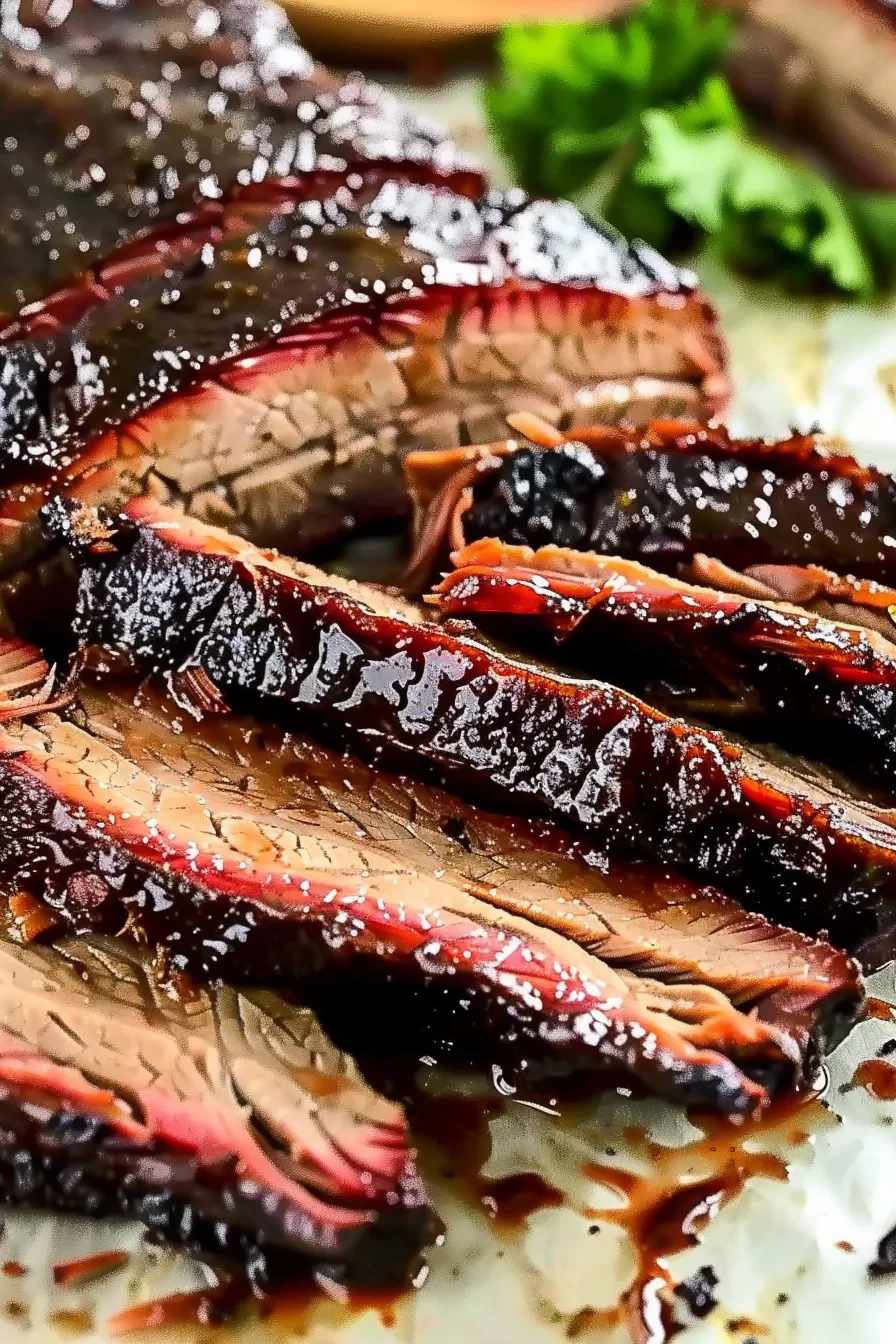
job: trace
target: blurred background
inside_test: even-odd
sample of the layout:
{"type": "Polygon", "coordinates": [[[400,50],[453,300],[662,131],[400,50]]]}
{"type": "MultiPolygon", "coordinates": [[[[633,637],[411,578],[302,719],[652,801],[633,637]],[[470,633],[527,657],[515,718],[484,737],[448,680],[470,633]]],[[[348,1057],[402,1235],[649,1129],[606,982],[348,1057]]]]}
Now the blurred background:
{"type": "Polygon", "coordinates": [[[442,125],[502,183],[523,185],[529,193],[571,197],[588,212],[694,266],[720,307],[731,346],[737,393],[731,420],[739,432],[779,433],[788,426],[819,426],[886,465],[896,465],[896,96],[896,7],[887,0],[662,0],[544,3],[539,0],[293,0],[290,11],[302,39],[331,66],[365,69],[442,125]]]}

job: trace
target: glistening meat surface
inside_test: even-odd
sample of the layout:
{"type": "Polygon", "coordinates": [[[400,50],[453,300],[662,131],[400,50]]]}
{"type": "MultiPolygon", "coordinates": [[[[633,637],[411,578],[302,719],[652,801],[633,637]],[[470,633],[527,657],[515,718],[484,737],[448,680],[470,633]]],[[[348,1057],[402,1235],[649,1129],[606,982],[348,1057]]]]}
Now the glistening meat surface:
{"type": "Polygon", "coordinates": [[[891,476],[826,447],[821,436],[797,436],[778,442],[732,439],[723,428],[661,420],[638,432],[596,426],[561,434],[552,426],[519,418],[520,439],[472,447],[452,454],[416,453],[408,458],[409,489],[418,506],[418,551],[415,568],[422,575],[433,570],[448,537],[452,547],[487,537],[535,548],[551,544],[578,549],[591,549],[671,571],[702,553],[736,569],[768,564],[822,566],[839,573],[887,582],[896,572],[896,483],[891,476]]]}
{"type": "Polygon", "coordinates": [[[420,1186],[402,1110],[371,1092],[347,1058],[330,1044],[309,1010],[291,1007],[270,993],[220,987],[203,992],[181,983],[181,997],[158,984],[149,954],[123,942],[94,938],[63,942],[56,947],[20,946],[0,938],[0,1122],[0,1201],[14,1206],[142,1220],[154,1239],[230,1271],[245,1273],[258,1288],[315,1272],[339,1282],[397,1286],[410,1281],[438,1227],[420,1186]]]}
{"type": "Polygon", "coordinates": [[[786,603],[823,618],[859,626],[875,632],[890,642],[896,631],[896,589],[884,583],[837,573],[818,565],[762,564],[737,570],[699,552],[684,572],[696,582],[749,598],[786,603]]]}
{"type": "Polygon", "coordinates": [[[218,241],[89,310],[74,329],[23,338],[0,350],[4,435],[0,475],[0,564],[19,563],[35,539],[28,526],[41,502],[55,489],[92,502],[115,503],[147,490],[201,518],[297,553],[339,538],[355,525],[403,518],[407,508],[400,458],[413,445],[446,446],[497,434],[508,411],[526,407],[568,424],[584,415],[641,419],[659,408],[705,412],[725,400],[727,386],[715,317],[690,276],[584,218],[570,204],[530,201],[517,192],[471,200],[398,180],[384,185],[372,201],[347,185],[326,202],[224,207],[218,241]]]}
{"type": "MultiPolygon", "coordinates": [[[[831,762],[863,781],[877,781],[891,790],[896,782],[892,742],[896,721],[896,643],[877,631],[828,619],[783,602],[698,585],[664,575],[634,561],[550,546],[536,550],[483,539],[453,554],[454,568],[438,586],[436,600],[442,615],[499,622],[530,647],[544,647],[543,634],[553,639],[563,665],[589,676],[603,676],[669,709],[749,725],[775,740],[831,762]]],[[[714,563],[704,559],[702,567],[708,578],[714,563]]]]}
{"type": "Polygon", "coordinates": [[[300,736],[233,715],[193,724],[153,690],[84,685],[64,718],[49,714],[4,728],[0,766],[6,820],[0,823],[0,871],[27,885],[75,928],[125,928],[165,947],[168,965],[194,973],[314,984],[323,978],[372,996],[364,1016],[398,985],[414,997],[415,1009],[403,1040],[380,1043],[455,1062],[500,1065],[507,1076],[535,1082],[544,1071],[617,1068],[654,1088],[739,1113],[756,1107],[770,1089],[789,1084],[853,1019],[862,995],[855,965],[827,945],[772,926],[713,890],[651,865],[597,865],[589,845],[551,826],[494,817],[419,782],[392,778],[300,736]]]}
{"type": "Polygon", "coordinates": [[[718,884],[776,918],[810,932],[829,927],[848,945],[873,933],[891,912],[896,876],[896,833],[889,826],[719,737],[664,715],[606,682],[577,681],[502,653],[463,630],[440,628],[421,620],[415,610],[210,529],[147,501],[134,501],[117,524],[58,502],[45,519],[50,533],[67,538],[82,560],[76,633],[82,644],[127,654],[140,666],[168,669],[172,685],[187,705],[198,677],[205,704],[249,699],[276,713],[346,734],[382,763],[431,774],[493,802],[502,811],[536,811],[582,828],[599,848],[673,862],[718,884]]]}
{"type": "Polygon", "coordinates": [[[228,0],[214,9],[188,3],[107,5],[77,0],[65,12],[15,0],[4,7],[0,44],[0,183],[3,203],[0,218],[0,332],[7,338],[64,324],[145,271],[161,272],[183,247],[195,255],[205,240],[217,240],[222,203],[237,196],[262,199],[293,188],[314,172],[335,175],[347,170],[372,178],[399,167],[410,180],[439,181],[478,195],[484,179],[442,135],[401,109],[388,94],[356,77],[340,83],[313,62],[297,40],[284,12],[274,5],[228,0]]]}

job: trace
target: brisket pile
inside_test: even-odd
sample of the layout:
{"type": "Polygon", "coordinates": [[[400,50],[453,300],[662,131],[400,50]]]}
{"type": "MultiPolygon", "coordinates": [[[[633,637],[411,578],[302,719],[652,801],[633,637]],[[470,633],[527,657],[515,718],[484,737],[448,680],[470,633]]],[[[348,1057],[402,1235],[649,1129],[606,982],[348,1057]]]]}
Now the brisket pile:
{"type": "Polygon", "coordinates": [[[607,1068],[628,1070],[652,1086],[735,1112],[752,1111],[768,1089],[788,1084],[851,1019],[861,992],[853,963],[828,946],[748,915],[735,901],[654,864],[593,865],[587,842],[555,828],[479,811],[424,783],[390,777],[302,736],[238,715],[198,725],[149,687],[134,705],[133,687],[85,686],[63,715],[9,723],[0,739],[0,775],[9,821],[0,821],[0,865],[77,931],[127,929],[166,949],[168,964],[199,978],[264,979],[286,985],[341,973],[380,992],[398,983],[454,1020],[428,1051],[467,1065],[500,1061],[507,1076],[607,1068]]]}
{"type": "Polygon", "coordinates": [[[535,814],[583,829],[603,852],[676,862],[696,877],[718,883],[761,910],[811,934],[829,928],[849,943],[874,933],[891,915],[896,885],[896,832],[870,812],[841,801],[741,746],[661,711],[609,682],[575,679],[481,641],[472,630],[430,623],[414,608],[247,543],[143,499],[131,502],[111,526],[85,509],[60,501],[44,515],[49,536],[67,541],[82,563],[74,628],[79,645],[126,657],[142,671],[165,671],[173,694],[187,711],[250,703],[277,717],[337,733],[379,763],[420,773],[505,811],[535,814]]]}
{"type": "Polygon", "coordinates": [[[500,433],[505,411],[527,408],[566,426],[584,419],[707,413],[723,405],[728,387],[716,317],[690,274],[584,218],[571,205],[488,191],[479,172],[376,89],[355,78],[342,86],[311,63],[278,10],[234,0],[219,11],[192,4],[111,7],[79,0],[60,23],[6,6],[0,66],[0,125],[16,128],[0,141],[5,233],[0,288],[0,564],[16,566],[32,551],[35,510],[54,491],[113,504],[145,491],[264,543],[304,552],[356,528],[401,519],[406,510],[399,460],[409,446],[449,447],[500,433]]]}
{"type": "Polygon", "coordinates": [[[896,828],[892,825],[896,485],[813,439],[741,444],[698,422],[724,407],[728,378],[716,318],[693,277],[560,203],[493,191],[454,148],[359,78],[340,84],[310,60],[275,7],[75,1],[64,16],[41,4],[4,7],[0,24],[0,183],[0,585],[8,636],[0,645],[0,891],[10,910],[0,957],[0,1198],[16,1203],[141,1218],[155,1236],[264,1286],[304,1273],[350,1286],[409,1283],[439,1226],[420,1188],[401,1110],[372,1093],[316,1025],[340,995],[368,1026],[391,1004],[389,1052],[491,1070],[528,1089],[571,1072],[606,1076],[741,1117],[807,1080],[863,1008],[857,950],[869,965],[887,948],[896,909],[896,828]],[[406,586],[420,593],[445,568],[427,603],[325,573],[302,558],[361,529],[391,529],[414,513],[416,547],[406,586]],[[838,779],[779,748],[822,752],[838,779]],[[506,417],[533,442],[504,439],[506,417]]]}
{"type": "Polygon", "coordinates": [[[636,559],[669,573],[703,555],[748,574],[769,566],[822,567],[840,574],[884,582],[896,579],[896,483],[888,474],[862,465],[851,456],[828,448],[820,436],[795,436],[777,443],[732,440],[724,429],[690,422],[656,421],[641,431],[594,426],[563,433],[531,416],[514,417],[522,437],[448,452],[416,451],[407,462],[408,485],[417,510],[417,565],[434,565],[447,538],[454,548],[487,536],[535,548],[551,544],[636,559]]]}

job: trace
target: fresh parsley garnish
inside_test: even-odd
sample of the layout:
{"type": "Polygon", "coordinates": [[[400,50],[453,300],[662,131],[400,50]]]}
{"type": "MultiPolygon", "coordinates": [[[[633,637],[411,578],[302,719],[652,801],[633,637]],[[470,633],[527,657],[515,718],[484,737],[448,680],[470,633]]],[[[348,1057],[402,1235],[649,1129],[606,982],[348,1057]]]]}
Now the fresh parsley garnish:
{"type": "Polygon", "coordinates": [[[489,124],[522,186],[535,195],[572,196],[622,230],[664,249],[686,247],[704,240],[733,265],[801,287],[827,286],[852,295],[867,295],[896,262],[896,197],[861,195],[841,189],[811,167],[760,142],[748,126],[721,71],[734,32],[728,15],[708,11],[696,0],[646,0],[619,23],[567,23],[509,26],[500,38],[501,79],[485,92],[489,124]]]}

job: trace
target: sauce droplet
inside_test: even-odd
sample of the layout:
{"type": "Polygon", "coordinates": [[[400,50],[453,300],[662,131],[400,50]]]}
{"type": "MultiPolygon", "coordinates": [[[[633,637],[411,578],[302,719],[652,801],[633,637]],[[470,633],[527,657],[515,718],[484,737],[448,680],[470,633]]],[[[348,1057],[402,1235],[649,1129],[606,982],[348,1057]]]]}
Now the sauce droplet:
{"type": "Polygon", "coordinates": [[[68,1286],[94,1280],[127,1264],[130,1258],[129,1253],[124,1251],[109,1251],[69,1261],[57,1263],[53,1269],[54,1282],[60,1286],[68,1286]]]}
{"type": "Polygon", "coordinates": [[[876,1100],[896,1100],[896,1067],[882,1059],[871,1059],[862,1062],[857,1068],[847,1090],[862,1087],[876,1100]]]}
{"type": "Polygon", "coordinates": [[[248,1286],[241,1279],[191,1293],[180,1293],[128,1308],[107,1320],[106,1329],[109,1336],[118,1337],[138,1331],[174,1325],[213,1326],[225,1324],[235,1309],[249,1294],[248,1286]]]}
{"type": "Polygon", "coordinates": [[[479,1183],[480,1198],[495,1226],[516,1227],[538,1209],[561,1206],[565,1200],[562,1192],[549,1184],[538,1173],[523,1172],[498,1179],[482,1179],[479,1183]]]}

